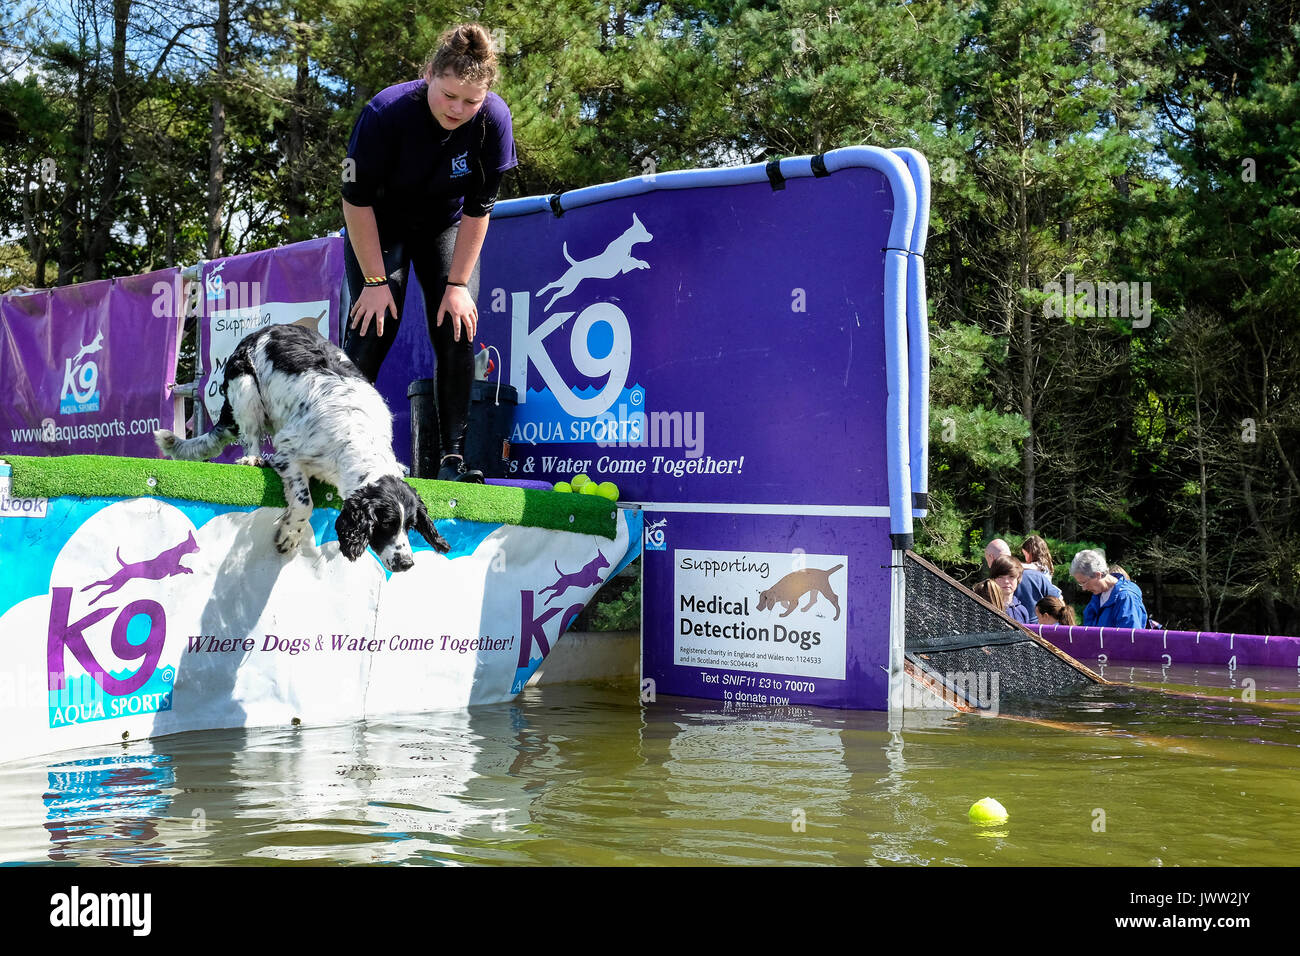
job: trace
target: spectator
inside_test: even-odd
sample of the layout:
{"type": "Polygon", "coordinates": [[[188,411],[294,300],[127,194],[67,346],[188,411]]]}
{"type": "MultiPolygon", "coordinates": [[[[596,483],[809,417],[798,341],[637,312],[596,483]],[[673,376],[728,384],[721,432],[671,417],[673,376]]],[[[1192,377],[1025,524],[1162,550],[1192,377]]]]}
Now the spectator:
{"type": "Polygon", "coordinates": [[[993,606],[998,610],[1005,613],[1006,601],[1006,594],[991,579],[985,579],[976,583],[971,589],[975,594],[993,606]]]}
{"type": "Polygon", "coordinates": [[[1026,624],[1035,623],[1028,608],[1018,598],[1018,588],[1022,579],[1023,571],[1021,563],[1009,555],[1004,555],[995,559],[990,568],[990,578],[1006,595],[1007,601],[1004,613],[1019,623],[1026,624]]]}
{"type": "Polygon", "coordinates": [[[1035,607],[1039,625],[1053,625],[1074,626],[1077,622],[1073,608],[1058,597],[1048,597],[1039,600],[1035,607]]]}
{"type": "Polygon", "coordinates": [[[1034,568],[1044,573],[1050,578],[1054,571],[1054,567],[1049,548],[1045,539],[1038,535],[1031,535],[1024,540],[1021,547],[1025,569],[1034,568]]]}
{"type": "Polygon", "coordinates": [[[1146,628],[1148,618],[1140,588],[1125,576],[1114,575],[1108,568],[1104,554],[1097,550],[1083,550],[1073,557],[1070,572],[1081,588],[1093,596],[1084,610],[1084,625],[1099,627],[1146,628]]]}
{"type": "MultiPolygon", "coordinates": [[[[1023,565],[1016,597],[1026,610],[1026,616],[1030,616],[1027,609],[1035,607],[1038,601],[1045,596],[1062,597],[1062,592],[1051,581],[1050,574],[1032,565],[1023,565]]],[[[1013,560],[1009,546],[1002,538],[990,541],[985,551],[985,560],[991,566],[997,558],[1004,557],[1013,560]]],[[[1032,539],[1043,540],[1036,535],[1026,540],[1026,546],[1032,539]]],[[[1046,554],[1046,545],[1044,541],[1043,550],[1046,554]]],[[[1050,563],[1050,553],[1048,559],[1050,563]]]]}
{"type": "Polygon", "coordinates": [[[988,543],[984,553],[985,563],[991,567],[993,563],[999,556],[1011,556],[1010,546],[1003,539],[995,538],[988,543]]]}
{"type": "MultiPolygon", "coordinates": [[[[1115,575],[1118,578],[1124,578],[1136,585],[1134,579],[1119,564],[1112,564],[1109,569],[1111,574],[1115,575]]],[[[1157,621],[1148,614],[1146,627],[1152,629],[1164,629],[1164,625],[1157,621]]]]}

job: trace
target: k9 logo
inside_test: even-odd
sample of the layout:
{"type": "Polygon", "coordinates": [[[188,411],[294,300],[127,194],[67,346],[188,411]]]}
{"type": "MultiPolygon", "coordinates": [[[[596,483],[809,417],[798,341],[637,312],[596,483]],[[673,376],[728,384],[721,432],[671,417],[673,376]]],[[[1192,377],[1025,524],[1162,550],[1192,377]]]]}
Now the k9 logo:
{"type": "Polygon", "coordinates": [[[663,529],[667,522],[667,518],[645,525],[645,545],[647,550],[662,551],[666,549],[666,537],[663,529]]]}
{"type": "Polygon", "coordinates": [[[581,375],[596,379],[608,375],[608,380],[596,394],[584,398],[575,394],[556,367],[546,349],[545,339],[574,316],[574,312],[559,312],[549,316],[534,330],[529,330],[530,294],[526,292],[512,293],[512,325],[510,382],[517,390],[520,404],[526,401],[529,363],[535,366],[562,409],[575,418],[590,418],[602,414],[614,405],[628,381],[631,359],[631,331],[627,316],[613,303],[594,303],[578,314],[569,334],[570,353],[574,367],[581,375]],[[612,332],[613,343],[609,353],[602,357],[593,356],[588,346],[589,333],[599,322],[608,325],[612,332]]]}
{"type": "Polygon", "coordinates": [[[66,678],[65,654],[70,651],[78,664],[110,695],[124,695],[137,691],[146,684],[155,672],[164,648],[166,633],[165,612],[161,605],[151,600],[136,600],[122,608],[112,626],[110,645],[113,654],[121,661],[141,661],[139,669],[123,678],[114,677],[109,671],[115,668],[104,667],[89,648],[85,632],[118,610],[115,606],[100,608],[75,621],[71,620],[72,588],[56,587],[51,591],[52,603],[47,638],[47,656],[49,687],[51,691],[63,689],[66,678]],[[137,644],[128,638],[128,629],[133,619],[142,615],[148,622],[148,632],[143,642],[137,644]]]}
{"type": "Polygon", "coordinates": [[[204,277],[204,285],[207,299],[213,300],[222,299],[224,292],[224,287],[222,271],[226,262],[223,261],[208,271],[204,277]]]}
{"type": "Polygon", "coordinates": [[[87,356],[103,351],[103,334],[101,330],[91,343],[81,346],[75,356],[65,360],[65,373],[60,396],[61,411],[85,411],[98,409],[98,397],[99,371],[96,363],[87,356]]]}

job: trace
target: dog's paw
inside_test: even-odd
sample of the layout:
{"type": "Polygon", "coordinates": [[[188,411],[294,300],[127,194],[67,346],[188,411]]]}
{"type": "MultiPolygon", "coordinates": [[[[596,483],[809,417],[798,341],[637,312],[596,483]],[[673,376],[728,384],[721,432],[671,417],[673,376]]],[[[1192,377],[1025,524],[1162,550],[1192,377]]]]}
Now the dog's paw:
{"type": "Polygon", "coordinates": [[[154,439],[157,446],[162,453],[169,456],[173,455],[177,442],[180,440],[174,432],[166,429],[160,429],[154,431],[154,439]]]}
{"type": "Polygon", "coordinates": [[[274,544],[277,551],[282,554],[291,554],[298,548],[302,538],[304,527],[301,523],[296,522],[290,523],[282,520],[277,523],[274,539],[274,544]]]}
{"type": "Polygon", "coordinates": [[[234,462],[238,465],[246,465],[256,467],[262,467],[267,464],[265,459],[260,455],[247,455],[241,457],[234,462]]]}

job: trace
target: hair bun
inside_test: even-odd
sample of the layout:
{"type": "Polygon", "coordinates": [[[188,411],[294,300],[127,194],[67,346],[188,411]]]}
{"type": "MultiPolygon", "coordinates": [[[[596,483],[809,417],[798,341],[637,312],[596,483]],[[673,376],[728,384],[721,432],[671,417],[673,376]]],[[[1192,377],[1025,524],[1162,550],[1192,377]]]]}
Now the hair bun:
{"type": "Polygon", "coordinates": [[[482,83],[490,87],[497,75],[497,61],[492,37],[482,25],[477,23],[464,23],[448,29],[440,36],[438,48],[427,63],[425,69],[426,75],[439,74],[446,70],[450,70],[463,80],[482,83]]]}

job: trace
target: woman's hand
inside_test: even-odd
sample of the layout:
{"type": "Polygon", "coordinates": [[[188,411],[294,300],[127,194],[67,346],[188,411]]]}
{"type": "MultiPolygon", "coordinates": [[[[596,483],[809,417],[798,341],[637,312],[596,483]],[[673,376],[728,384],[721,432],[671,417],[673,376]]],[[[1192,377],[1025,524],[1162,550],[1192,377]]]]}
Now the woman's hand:
{"type": "Polygon", "coordinates": [[[460,342],[460,333],[463,326],[468,341],[473,341],[476,331],[478,315],[474,301],[466,288],[456,285],[448,285],[438,309],[436,325],[441,326],[445,315],[450,315],[453,326],[453,337],[455,341],[460,342]]]}
{"type": "Polygon", "coordinates": [[[349,313],[352,319],[350,327],[355,328],[361,323],[359,335],[364,337],[373,318],[376,327],[375,336],[383,336],[384,320],[391,309],[392,316],[397,317],[397,309],[389,286],[385,284],[381,286],[372,286],[364,287],[349,313]]]}

